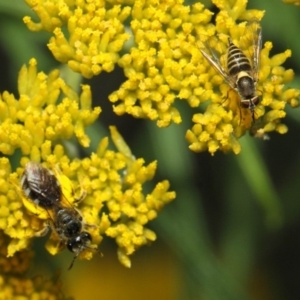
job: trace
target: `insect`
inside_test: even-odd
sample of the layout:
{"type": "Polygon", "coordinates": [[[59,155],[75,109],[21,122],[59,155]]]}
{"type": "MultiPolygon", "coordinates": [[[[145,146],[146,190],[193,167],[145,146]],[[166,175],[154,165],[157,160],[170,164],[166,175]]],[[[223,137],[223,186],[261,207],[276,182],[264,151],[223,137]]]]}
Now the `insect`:
{"type": "Polygon", "coordinates": [[[37,206],[46,210],[48,215],[49,225],[43,234],[47,233],[50,227],[58,236],[60,240],[59,246],[65,245],[69,251],[73,252],[75,255],[69,267],[70,270],[79,254],[86,249],[94,249],[90,247],[92,240],[90,233],[84,230],[87,227],[92,225],[85,224],[83,218],[79,212],[65,197],[60,183],[54,174],[49,170],[38,163],[34,162],[30,162],[26,164],[24,172],[21,178],[21,187],[26,197],[37,206]]]}
{"type": "Polygon", "coordinates": [[[59,182],[51,171],[43,167],[39,164],[34,162],[30,162],[26,164],[25,169],[23,175],[21,179],[21,186],[24,192],[25,196],[33,201],[37,205],[43,208],[47,209],[51,209],[55,207],[59,207],[62,195],[61,187],[59,182]]]}
{"type": "Polygon", "coordinates": [[[253,122],[255,120],[254,111],[259,102],[259,98],[256,93],[256,85],[258,81],[258,73],[260,58],[260,54],[262,43],[262,31],[258,20],[255,19],[248,22],[243,36],[241,39],[241,44],[245,43],[245,49],[251,45],[252,49],[244,52],[232,42],[230,36],[228,39],[228,49],[227,56],[222,61],[221,54],[215,49],[214,49],[210,40],[204,43],[200,50],[203,55],[208,61],[219,73],[230,86],[233,89],[237,92],[240,98],[242,108],[248,108],[251,112],[253,122]]]}

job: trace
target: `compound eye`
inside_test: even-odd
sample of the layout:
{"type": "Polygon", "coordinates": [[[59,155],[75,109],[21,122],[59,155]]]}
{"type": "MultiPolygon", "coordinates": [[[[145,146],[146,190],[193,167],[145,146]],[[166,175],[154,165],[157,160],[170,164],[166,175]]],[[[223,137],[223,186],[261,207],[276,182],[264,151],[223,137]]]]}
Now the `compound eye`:
{"type": "Polygon", "coordinates": [[[245,108],[249,108],[250,104],[250,102],[248,101],[242,101],[241,104],[242,107],[245,108]]]}
{"type": "Polygon", "coordinates": [[[67,246],[68,250],[74,253],[79,253],[84,245],[84,243],[81,238],[82,237],[78,236],[75,238],[69,239],[67,243],[67,246]]]}
{"type": "Polygon", "coordinates": [[[80,252],[90,244],[92,240],[91,237],[91,235],[87,232],[82,232],[81,234],[76,237],[68,240],[67,245],[68,250],[74,253],[78,253],[80,252]]]}
{"type": "Polygon", "coordinates": [[[90,243],[91,243],[92,239],[90,234],[87,232],[82,232],[80,236],[81,239],[84,244],[86,245],[90,243]]]}
{"type": "Polygon", "coordinates": [[[73,252],[77,252],[76,249],[78,249],[78,241],[77,243],[76,239],[69,239],[67,243],[67,247],[69,251],[73,252]]]}
{"type": "Polygon", "coordinates": [[[252,100],[255,106],[259,104],[260,100],[260,97],[256,96],[258,97],[253,98],[253,100],[252,100]]]}

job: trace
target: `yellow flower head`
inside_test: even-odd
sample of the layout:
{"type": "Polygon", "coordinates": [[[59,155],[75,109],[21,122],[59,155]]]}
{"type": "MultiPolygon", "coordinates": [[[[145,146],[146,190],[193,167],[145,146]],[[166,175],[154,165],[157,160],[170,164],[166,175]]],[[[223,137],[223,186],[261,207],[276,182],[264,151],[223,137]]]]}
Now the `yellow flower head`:
{"type": "Polygon", "coordinates": [[[73,71],[81,73],[85,78],[90,78],[101,73],[102,71],[111,72],[119,58],[118,52],[121,50],[125,42],[129,38],[129,34],[125,32],[124,22],[130,14],[130,7],[127,6],[122,8],[120,5],[110,5],[104,1],[76,1],[76,5],[73,1],[60,0],[58,1],[30,0],[26,0],[27,4],[30,6],[40,19],[40,23],[33,22],[30,17],[25,17],[24,21],[28,28],[33,31],[45,30],[54,34],[49,41],[48,47],[57,60],[68,65],[73,71]]]}
{"type": "MultiPolygon", "coordinates": [[[[0,96],[0,152],[5,155],[13,155],[16,150],[20,150],[21,155],[35,161],[50,159],[53,152],[56,156],[62,155],[64,149],[58,143],[75,136],[80,144],[86,147],[89,145],[89,139],[84,131],[86,127],[95,121],[100,112],[100,108],[91,109],[91,94],[88,86],[83,86],[83,93],[79,96],[59,77],[59,73],[56,69],[48,75],[37,72],[36,61],[32,59],[28,68],[24,66],[20,71],[18,84],[20,98],[16,99],[12,94],[5,92],[0,96]],[[57,144],[52,152],[52,146],[57,144]]],[[[12,256],[16,251],[26,248],[29,244],[28,237],[32,236],[36,230],[40,229],[42,222],[36,218],[30,218],[24,213],[16,187],[20,185],[18,175],[13,173],[8,158],[2,157],[1,164],[0,180],[2,185],[0,206],[1,210],[0,217],[0,227],[6,234],[12,238],[8,247],[8,256],[12,256]]]]}
{"type": "Polygon", "coordinates": [[[204,113],[195,114],[193,118],[194,126],[187,132],[186,137],[190,145],[190,149],[197,152],[207,150],[213,155],[218,149],[225,152],[232,151],[238,155],[241,149],[238,140],[248,129],[253,136],[265,139],[268,132],[276,131],[282,134],[287,132],[287,128],[280,120],[286,116],[284,109],[286,104],[296,108],[299,104],[299,90],[285,88],[285,84],[290,82],[294,76],[293,70],[285,70],[281,65],[291,54],[290,50],[285,51],[270,58],[269,53],[273,45],[269,42],[265,42],[261,52],[259,50],[261,39],[261,29],[257,20],[262,18],[263,12],[259,11],[246,11],[246,1],[238,1],[231,5],[227,1],[217,0],[213,2],[222,10],[216,17],[215,36],[211,38],[206,35],[199,34],[200,40],[204,44],[214,39],[215,43],[211,47],[212,59],[207,58],[205,52],[203,64],[206,68],[209,80],[212,83],[210,101],[204,113]],[[248,108],[237,90],[237,80],[229,76],[228,40],[228,36],[232,41],[233,45],[241,50],[248,59],[252,67],[250,74],[257,83],[254,90],[260,100],[254,103],[248,102],[248,108]],[[223,53],[219,60],[220,64],[217,68],[212,62],[217,60],[217,53],[223,53]],[[249,21],[236,24],[237,19],[249,21]],[[257,67],[257,76],[254,72],[257,67]],[[214,71],[218,68],[219,72],[214,71]]]}
{"type": "Polygon", "coordinates": [[[116,103],[113,110],[119,115],[127,113],[139,118],[146,118],[157,121],[158,126],[163,127],[167,126],[172,122],[181,123],[181,114],[174,105],[176,98],[186,100],[193,107],[198,107],[202,98],[206,100],[209,95],[201,86],[201,82],[207,81],[203,74],[203,68],[199,67],[199,62],[201,55],[197,46],[192,32],[197,28],[207,31],[211,30],[210,20],[212,15],[200,2],[192,6],[184,6],[182,1],[138,1],[134,2],[132,10],[132,17],[131,28],[136,45],[131,49],[130,53],[126,54],[119,60],[119,64],[124,70],[127,80],[118,91],[113,92],[109,98],[111,102],[116,103]]]}
{"type": "Polygon", "coordinates": [[[21,276],[28,270],[34,254],[30,251],[17,252],[13,257],[7,257],[7,244],[10,244],[11,238],[4,234],[2,230],[0,230],[0,266],[1,270],[0,279],[0,299],[54,299],[52,300],[61,299],[66,299],[61,290],[61,283],[57,280],[59,276],[55,275],[51,280],[46,280],[39,276],[32,278],[25,278],[21,276]]]}
{"type": "MultiPolygon", "coordinates": [[[[104,235],[114,238],[119,246],[118,254],[120,260],[125,266],[130,267],[130,261],[129,256],[139,247],[155,240],[155,233],[144,226],[155,218],[163,206],[175,198],[175,192],[168,192],[169,183],[165,181],[158,183],[151,193],[145,196],[143,192],[143,184],[153,178],[156,168],[156,161],[145,167],[143,159],[135,159],[131,154],[128,147],[114,127],[111,127],[112,137],[120,153],[107,149],[109,139],[105,138],[100,142],[97,152],[92,154],[90,158],[86,158],[82,160],[77,159],[70,161],[62,152],[48,155],[47,162],[49,166],[59,165],[59,170],[56,166],[51,168],[62,190],[62,198],[58,205],[54,203],[54,209],[70,207],[78,211],[83,218],[82,222],[85,230],[90,234],[94,245],[86,247],[80,257],[90,259],[95,251],[96,247],[101,241],[104,235]],[[105,207],[108,213],[102,212],[105,207]],[[83,199],[79,202],[75,199],[83,199]]],[[[29,227],[29,222],[25,224],[22,232],[26,232],[27,239],[42,233],[49,222],[52,227],[56,219],[55,213],[52,208],[46,209],[35,203],[19,188],[19,193],[26,208],[31,214],[24,216],[34,224],[39,224],[35,228],[29,227]]],[[[61,238],[54,224],[54,230],[46,246],[49,252],[54,255],[61,250],[61,238]]],[[[21,248],[12,248],[10,255],[21,248]]],[[[22,164],[28,163],[28,159],[23,159],[22,164]]],[[[24,234],[19,234],[24,240],[24,234]]],[[[22,177],[23,172],[18,177],[22,177]]],[[[17,231],[14,225],[13,229],[17,231]]]]}
{"type": "MultiPolygon", "coordinates": [[[[287,127],[280,121],[286,114],[284,110],[286,103],[293,107],[298,107],[299,90],[286,88],[286,84],[293,80],[294,74],[292,70],[286,70],[281,66],[291,54],[290,50],[285,51],[270,58],[269,54],[273,44],[265,42],[262,49],[259,53],[258,75],[256,79],[255,91],[260,100],[250,103],[248,108],[246,101],[242,102],[241,97],[207,60],[201,53],[201,44],[212,37],[216,39],[215,48],[226,59],[228,48],[228,38],[248,56],[253,57],[253,44],[250,36],[243,38],[249,42],[242,45],[241,39],[245,33],[247,21],[259,20],[263,17],[264,11],[246,9],[247,1],[236,1],[214,0],[214,4],[220,9],[215,24],[210,23],[212,13],[201,4],[197,3],[192,6],[184,6],[182,1],[159,2],[155,1],[137,1],[133,4],[131,28],[136,44],[129,53],[120,58],[119,64],[124,70],[127,79],[118,90],[112,93],[109,98],[114,104],[114,111],[119,115],[127,113],[139,118],[146,118],[157,121],[157,125],[161,127],[167,126],[172,122],[181,123],[181,114],[174,105],[177,99],[184,100],[193,108],[200,107],[201,112],[195,114],[193,118],[194,126],[187,132],[186,137],[190,145],[190,149],[197,152],[207,150],[213,155],[218,149],[225,152],[232,151],[238,155],[241,149],[238,139],[249,130],[257,137],[266,135],[269,131],[276,131],[282,134],[287,132],[287,127]],[[206,107],[202,109],[202,103],[206,103],[206,107]],[[261,134],[256,134],[257,129],[261,134]]],[[[227,69],[226,62],[223,68],[227,69]]],[[[236,84],[236,78],[232,85],[236,84]]]]}
{"type": "Polygon", "coordinates": [[[83,92],[79,97],[59,76],[59,70],[52,71],[48,76],[41,72],[37,73],[37,63],[35,59],[31,59],[29,67],[23,66],[20,72],[18,82],[18,87],[20,98],[16,99],[12,94],[5,92],[0,96],[0,119],[1,123],[0,132],[0,151],[4,154],[9,155],[13,154],[16,149],[20,148],[23,155],[31,155],[36,147],[40,148],[46,141],[48,142],[69,139],[75,136],[80,144],[85,147],[89,146],[89,138],[84,132],[84,128],[94,122],[102,110],[98,107],[91,109],[91,92],[89,86],[82,86],[83,92]]]}
{"type": "Polygon", "coordinates": [[[110,128],[117,151],[109,150],[109,138],[102,138],[96,152],[82,159],[68,157],[64,141],[75,137],[83,147],[89,146],[89,138],[85,133],[85,127],[94,122],[102,109],[98,107],[91,109],[91,94],[89,86],[83,86],[83,93],[79,96],[59,77],[59,73],[55,70],[48,75],[37,72],[35,60],[31,60],[29,68],[23,67],[19,76],[19,101],[6,91],[0,97],[0,151],[6,155],[12,155],[18,150],[21,154],[19,165],[15,173],[12,169],[9,159],[5,157],[1,158],[0,185],[0,229],[10,238],[7,245],[7,256],[12,257],[19,251],[29,248],[32,238],[44,234],[50,229],[52,233],[46,247],[53,256],[66,246],[81,258],[89,259],[98,252],[97,247],[105,236],[114,238],[119,247],[118,252],[120,261],[127,267],[131,266],[129,256],[138,248],[155,240],[155,233],[144,226],[155,218],[163,206],[175,198],[175,193],[169,191],[169,181],[159,182],[148,195],[144,193],[144,183],[152,180],[156,170],[156,161],[146,165],[142,158],[135,158],[115,127],[110,128]],[[61,212],[67,212],[67,216],[79,223],[80,228],[70,237],[60,224],[56,223],[61,212]],[[53,173],[52,188],[44,187],[40,183],[43,177],[34,173],[28,162],[32,162],[53,173]],[[58,195],[54,205],[45,206],[36,201],[42,186],[45,194],[52,193],[49,199],[53,199],[53,195],[58,195]],[[83,233],[89,237],[78,250],[70,249],[71,238],[83,233]],[[31,185],[23,184],[30,175],[31,185]],[[30,194],[33,189],[35,194],[30,194]],[[29,172],[24,174],[25,169],[29,172]]]}
{"type": "Polygon", "coordinates": [[[7,247],[7,245],[11,243],[11,238],[4,234],[3,230],[0,230],[0,262],[1,274],[9,274],[14,275],[21,274],[28,270],[29,267],[33,256],[33,254],[30,250],[26,251],[15,253],[17,254],[12,257],[7,257],[8,252],[7,247]]]}
{"type": "Polygon", "coordinates": [[[275,131],[282,134],[287,132],[287,127],[280,121],[286,116],[285,105],[297,107],[299,103],[299,90],[285,87],[293,80],[294,74],[292,70],[286,70],[281,66],[291,54],[291,50],[269,57],[272,42],[265,42],[261,50],[258,44],[255,51],[253,37],[245,33],[247,26],[253,19],[261,21],[264,11],[246,10],[247,0],[230,1],[220,0],[212,1],[221,10],[216,16],[214,24],[210,21],[213,15],[201,2],[190,6],[183,4],[183,0],[169,1],[144,0],[132,1],[93,1],[70,3],[64,0],[55,2],[26,0],[40,19],[40,23],[33,23],[29,17],[23,18],[30,30],[46,30],[54,33],[48,45],[54,56],[60,61],[68,64],[70,68],[88,78],[100,73],[102,69],[106,71],[112,71],[116,62],[123,69],[127,79],[120,88],[109,96],[109,100],[114,104],[114,110],[117,115],[129,114],[137,118],[147,118],[157,122],[158,127],[166,127],[173,122],[179,124],[182,120],[180,112],[176,106],[176,100],[187,101],[190,107],[200,109],[193,117],[194,126],[185,134],[190,149],[197,152],[207,150],[213,155],[218,149],[225,152],[232,151],[237,154],[242,151],[238,139],[248,131],[255,137],[265,136],[268,132],[275,131]],[[258,76],[252,76],[252,90],[259,99],[251,100],[242,98],[237,84],[245,73],[240,72],[231,79],[222,77],[201,53],[202,45],[213,38],[217,41],[211,47],[213,53],[219,53],[222,58],[224,72],[228,74],[227,57],[229,40],[247,56],[252,66],[252,70],[256,67],[258,76]],[[134,43],[129,52],[120,57],[119,53],[131,33],[134,43]],[[125,33],[124,20],[131,16],[130,29],[125,33]],[[257,62],[252,59],[256,54],[257,62]]]}

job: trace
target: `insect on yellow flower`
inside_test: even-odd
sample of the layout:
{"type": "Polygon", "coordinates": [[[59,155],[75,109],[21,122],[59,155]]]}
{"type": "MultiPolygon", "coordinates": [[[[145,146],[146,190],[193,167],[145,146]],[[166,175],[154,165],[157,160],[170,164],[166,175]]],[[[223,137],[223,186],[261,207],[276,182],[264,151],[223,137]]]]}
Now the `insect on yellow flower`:
{"type": "Polygon", "coordinates": [[[215,37],[208,39],[202,46],[200,50],[203,55],[224,79],[239,95],[242,107],[248,108],[251,112],[253,122],[255,119],[254,112],[256,105],[260,102],[256,92],[256,85],[258,81],[259,64],[261,47],[262,45],[262,33],[260,24],[257,19],[253,19],[247,23],[246,29],[243,37],[241,40],[241,46],[243,46],[243,51],[233,43],[229,36],[228,41],[229,45],[226,57],[215,49],[216,43],[215,37]],[[245,51],[250,44],[252,48],[251,51],[245,51]]]}
{"type": "MultiPolygon", "coordinates": [[[[71,269],[75,260],[82,251],[87,250],[97,250],[91,247],[92,239],[90,234],[86,230],[87,227],[93,227],[94,225],[86,224],[81,214],[72,204],[74,201],[74,197],[72,194],[72,201],[68,201],[67,195],[71,196],[70,192],[69,185],[62,187],[60,182],[52,172],[44,167],[40,164],[35,162],[30,162],[25,165],[25,170],[21,179],[21,186],[25,196],[26,196],[23,200],[24,204],[31,212],[38,213],[39,217],[44,218],[49,220],[49,225],[59,238],[59,247],[65,246],[75,255],[69,267],[71,269]],[[34,205],[32,207],[32,201],[34,205]],[[42,212],[44,209],[44,215],[42,212]]],[[[40,232],[40,235],[45,235],[48,231],[49,227],[48,226],[40,232]]],[[[60,175],[60,179],[66,180],[65,176],[60,175]]],[[[77,200],[78,201],[82,200],[82,198],[77,200]]]]}

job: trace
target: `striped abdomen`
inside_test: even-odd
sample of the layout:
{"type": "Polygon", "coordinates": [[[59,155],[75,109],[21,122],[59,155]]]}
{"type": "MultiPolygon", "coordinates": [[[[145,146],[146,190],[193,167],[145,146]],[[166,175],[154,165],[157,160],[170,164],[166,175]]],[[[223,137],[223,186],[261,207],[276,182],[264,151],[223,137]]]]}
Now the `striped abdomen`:
{"type": "Polygon", "coordinates": [[[240,49],[233,44],[231,39],[229,37],[229,47],[228,51],[227,62],[228,74],[231,76],[235,77],[239,72],[243,71],[250,72],[251,70],[251,66],[249,60],[240,49]]]}

